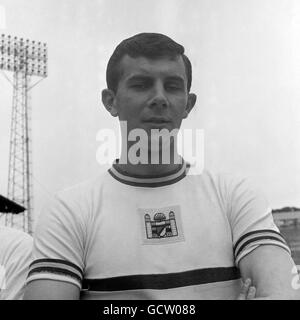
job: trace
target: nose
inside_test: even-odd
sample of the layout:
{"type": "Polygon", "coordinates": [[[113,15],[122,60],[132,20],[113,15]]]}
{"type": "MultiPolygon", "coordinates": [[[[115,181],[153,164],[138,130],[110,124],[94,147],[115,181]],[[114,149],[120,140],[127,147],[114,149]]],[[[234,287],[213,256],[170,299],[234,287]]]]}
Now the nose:
{"type": "Polygon", "coordinates": [[[150,103],[150,107],[155,108],[166,108],[169,104],[168,99],[166,96],[166,94],[163,85],[159,83],[158,83],[154,86],[153,90],[153,94],[150,103]]]}

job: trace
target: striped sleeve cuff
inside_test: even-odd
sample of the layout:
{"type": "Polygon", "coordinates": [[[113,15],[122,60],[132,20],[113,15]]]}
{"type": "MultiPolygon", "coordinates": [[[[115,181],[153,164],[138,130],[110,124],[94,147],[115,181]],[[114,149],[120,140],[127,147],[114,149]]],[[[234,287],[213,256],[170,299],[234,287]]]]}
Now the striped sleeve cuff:
{"type": "Polygon", "coordinates": [[[83,278],[83,271],[76,265],[68,261],[57,259],[40,259],[32,262],[29,268],[29,271],[27,279],[27,284],[34,280],[50,280],[61,281],[71,283],[77,286],[81,289],[82,282],[83,278]]]}
{"type": "Polygon", "coordinates": [[[240,237],[234,246],[234,253],[236,265],[238,265],[239,261],[247,254],[256,248],[261,245],[274,245],[279,246],[286,250],[291,254],[291,251],[282,235],[278,231],[267,229],[262,230],[258,230],[250,232],[240,237]]]}

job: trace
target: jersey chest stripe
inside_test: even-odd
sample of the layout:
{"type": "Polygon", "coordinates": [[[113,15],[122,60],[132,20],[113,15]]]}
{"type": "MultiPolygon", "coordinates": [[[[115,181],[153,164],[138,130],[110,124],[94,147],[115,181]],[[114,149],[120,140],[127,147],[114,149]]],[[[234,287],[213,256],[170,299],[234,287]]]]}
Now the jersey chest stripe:
{"type": "Polygon", "coordinates": [[[234,267],[221,267],[217,268],[212,268],[200,269],[176,273],[160,274],[132,275],[101,279],[83,279],[83,289],[91,291],[121,291],[126,290],[149,289],[156,289],[160,290],[204,284],[216,282],[235,280],[240,278],[240,273],[238,268],[234,267]]]}

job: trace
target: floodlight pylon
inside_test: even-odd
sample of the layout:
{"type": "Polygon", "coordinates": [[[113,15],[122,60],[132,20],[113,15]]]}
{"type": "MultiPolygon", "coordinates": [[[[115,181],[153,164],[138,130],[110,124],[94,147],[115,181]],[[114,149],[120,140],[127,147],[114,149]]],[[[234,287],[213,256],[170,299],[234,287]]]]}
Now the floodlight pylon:
{"type": "Polygon", "coordinates": [[[47,45],[39,42],[27,40],[20,38],[2,35],[0,45],[0,69],[8,80],[9,80],[4,71],[13,73],[13,81],[9,81],[13,84],[13,92],[11,124],[9,160],[8,187],[7,195],[9,199],[23,206],[27,209],[18,215],[6,213],[5,218],[5,224],[32,234],[33,218],[33,195],[32,172],[32,150],[31,127],[31,109],[29,103],[29,92],[40,80],[37,83],[30,87],[32,76],[43,78],[47,77],[47,63],[48,59],[47,50],[47,45]]]}

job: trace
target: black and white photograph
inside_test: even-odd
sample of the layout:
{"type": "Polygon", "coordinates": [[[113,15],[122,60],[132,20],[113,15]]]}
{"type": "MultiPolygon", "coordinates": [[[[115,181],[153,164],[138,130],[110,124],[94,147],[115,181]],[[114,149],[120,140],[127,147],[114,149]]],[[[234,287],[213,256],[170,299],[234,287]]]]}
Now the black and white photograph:
{"type": "Polygon", "coordinates": [[[199,316],[198,300],[300,300],[300,0],[0,0],[0,300],[106,300],[99,315],[108,318],[123,316],[130,318],[152,315],[199,316]],[[116,303],[127,300],[146,301],[145,306],[116,303]],[[151,300],[162,300],[166,303],[156,303],[151,300]]]}

